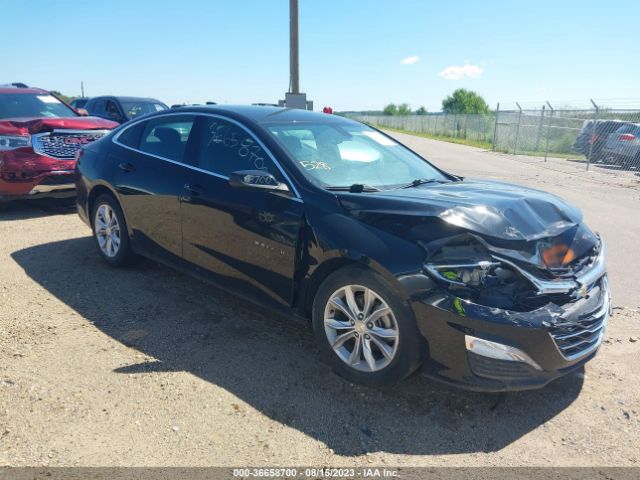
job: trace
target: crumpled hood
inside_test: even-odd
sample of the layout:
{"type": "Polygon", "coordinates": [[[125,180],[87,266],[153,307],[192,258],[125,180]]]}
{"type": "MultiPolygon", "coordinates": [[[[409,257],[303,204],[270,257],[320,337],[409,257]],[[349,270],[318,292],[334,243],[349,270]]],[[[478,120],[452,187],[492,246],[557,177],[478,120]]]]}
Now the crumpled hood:
{"type": "Polygon", "coordinates": [[[492,181],[466,180],[441,184],[434,183],[412,188],[391,190],[371,193],[341,193],[337,196],[345,209],[362,219],[371,219],[377,215],[405,217],[436,217],[447,224],[486,236],[507,240],[523,240],[528,242],[544,238],[554,237],[581,223],[582,217],[580,210],[552,194],[516,185],[492,181]]]}
{"type": "Polygon", "coordinates": [[[47,132],[59,129],[70,130],[110,130],[119,125],[115,122],[97,117],[85,117],[51,118],[35,117],[33,118],[24,118],[4,119],[0,120],[0,135],[26,135],[47,132]]]}

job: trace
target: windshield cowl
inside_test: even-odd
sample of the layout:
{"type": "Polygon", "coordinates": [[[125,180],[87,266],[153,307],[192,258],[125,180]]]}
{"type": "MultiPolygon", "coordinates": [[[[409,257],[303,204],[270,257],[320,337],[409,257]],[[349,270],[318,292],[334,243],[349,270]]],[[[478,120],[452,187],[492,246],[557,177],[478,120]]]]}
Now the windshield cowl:
{"type": "Polygon", "coordinates": [[[326,190],[333,191],[347,191],[351,193],[374,192],[378,192],[382,189],[368,185],[360,184],[353,184],[350,186],[329,186],[325,187],[326,190]]]}

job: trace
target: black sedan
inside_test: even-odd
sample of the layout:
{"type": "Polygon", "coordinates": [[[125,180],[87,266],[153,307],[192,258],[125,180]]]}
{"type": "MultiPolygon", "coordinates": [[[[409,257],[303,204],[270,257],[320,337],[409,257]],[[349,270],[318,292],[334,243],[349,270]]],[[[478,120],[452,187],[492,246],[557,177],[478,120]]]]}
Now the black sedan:
{"type": "Polygon", "coordinates": [[[310,319],[321,350],[338,374],[357,382],[375,386],[397,382],[421,367],[424,374],[455,385],[488,391],[536,388],[578,368],[594,356],[602,340],[611,305],[605,270],[603,241],[583,223],[580,211],[551,194],[502,183],[465,179],[445,172],[380,131],[341,117],[305,111],[258,106],[180,108],[131,121],[81,151],[77,166],[77,194],[79,215],[92,229],[100,255],[112,266],[124,266],[139,254],[186,270],[258,303],[310,319]]]}

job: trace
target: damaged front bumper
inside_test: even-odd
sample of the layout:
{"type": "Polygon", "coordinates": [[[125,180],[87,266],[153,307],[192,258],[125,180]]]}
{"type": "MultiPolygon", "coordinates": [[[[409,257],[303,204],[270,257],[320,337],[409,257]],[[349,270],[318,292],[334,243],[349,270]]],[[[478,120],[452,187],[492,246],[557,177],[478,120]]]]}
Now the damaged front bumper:
{"type": "Polygon", "coordinates": [[[75,196],[75,168],[76,162],[75,158],[55,158],[38,153],[32,148],[20,148],[0,152],[0,201],[5,201],[44,198],[69,198],[75,196]]]}
{"type": "Polygon", "coordinates": [[[0,178],[0,200],[5,201],[44,198],[72,198],[75,194],[75,175],[73,170],[57,170],[42,173],[36,176],[26,179],[13,179],[9,180],[0,178]]]}
{"type": "MultiPolygon", "coordinates": [[[[594,356],[603,339],[611,307],[611,299],[604,263],[604,250],[589,269],[564,286],[565,291],[574,292],[574,299],[563,305],[549,303],[532,311],[514,311],[481,305],[457,297],[448,290],[436,287],[429,275],[415,275],[399,279],[411,292],[411,303],[419,328],[429,345],[429,358],[423,363],[423,372],[426,376],[461,387],[481,391],[504,391],[540,388],[557,378],[578,369],[594,356]]],[[[559,284],[541,283],[536,283],[541,292],[559,291],[559,284]]]]}

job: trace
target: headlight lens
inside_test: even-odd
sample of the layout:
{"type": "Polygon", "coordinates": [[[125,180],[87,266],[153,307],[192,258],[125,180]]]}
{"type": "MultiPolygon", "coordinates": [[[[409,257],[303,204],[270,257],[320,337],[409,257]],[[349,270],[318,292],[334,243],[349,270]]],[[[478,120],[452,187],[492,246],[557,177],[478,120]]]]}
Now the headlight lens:
{"type": "Polygon", "coordinates": [[[494,259],[484,246],[471,239],[464,237],[435,247],[433,250],[427,249],[427,262],[424,266],[427,271],[434,279],[444,283],[451,287],[458,287],[462,288],[482,286],[490,273],[502,264],[494,259]]]}
{"type": "Polygon", "coordinates": [[[432,276],[453,286],[468,287],[477,287],[481,285],[485,282],[488,273],[500,266],[500,263],[486,260],[446,264],[426,264],[425,267],[432,276]]]}
{"type": "Polygon", "coordinates": [[[518,305],[524,298],[534,295],[530,283],[509,266],[495,259],[450,263],[428,263],[423,266],[428,274],[456,297],[486,306],[507,309],[519,309],[518,305]]]}
{"type": "Polygon", "coordinates": [[[12,150],[19,148],[27,147],[31,146],[31,140],[30,136],[0,136],[0,151],[12,150]]]}

